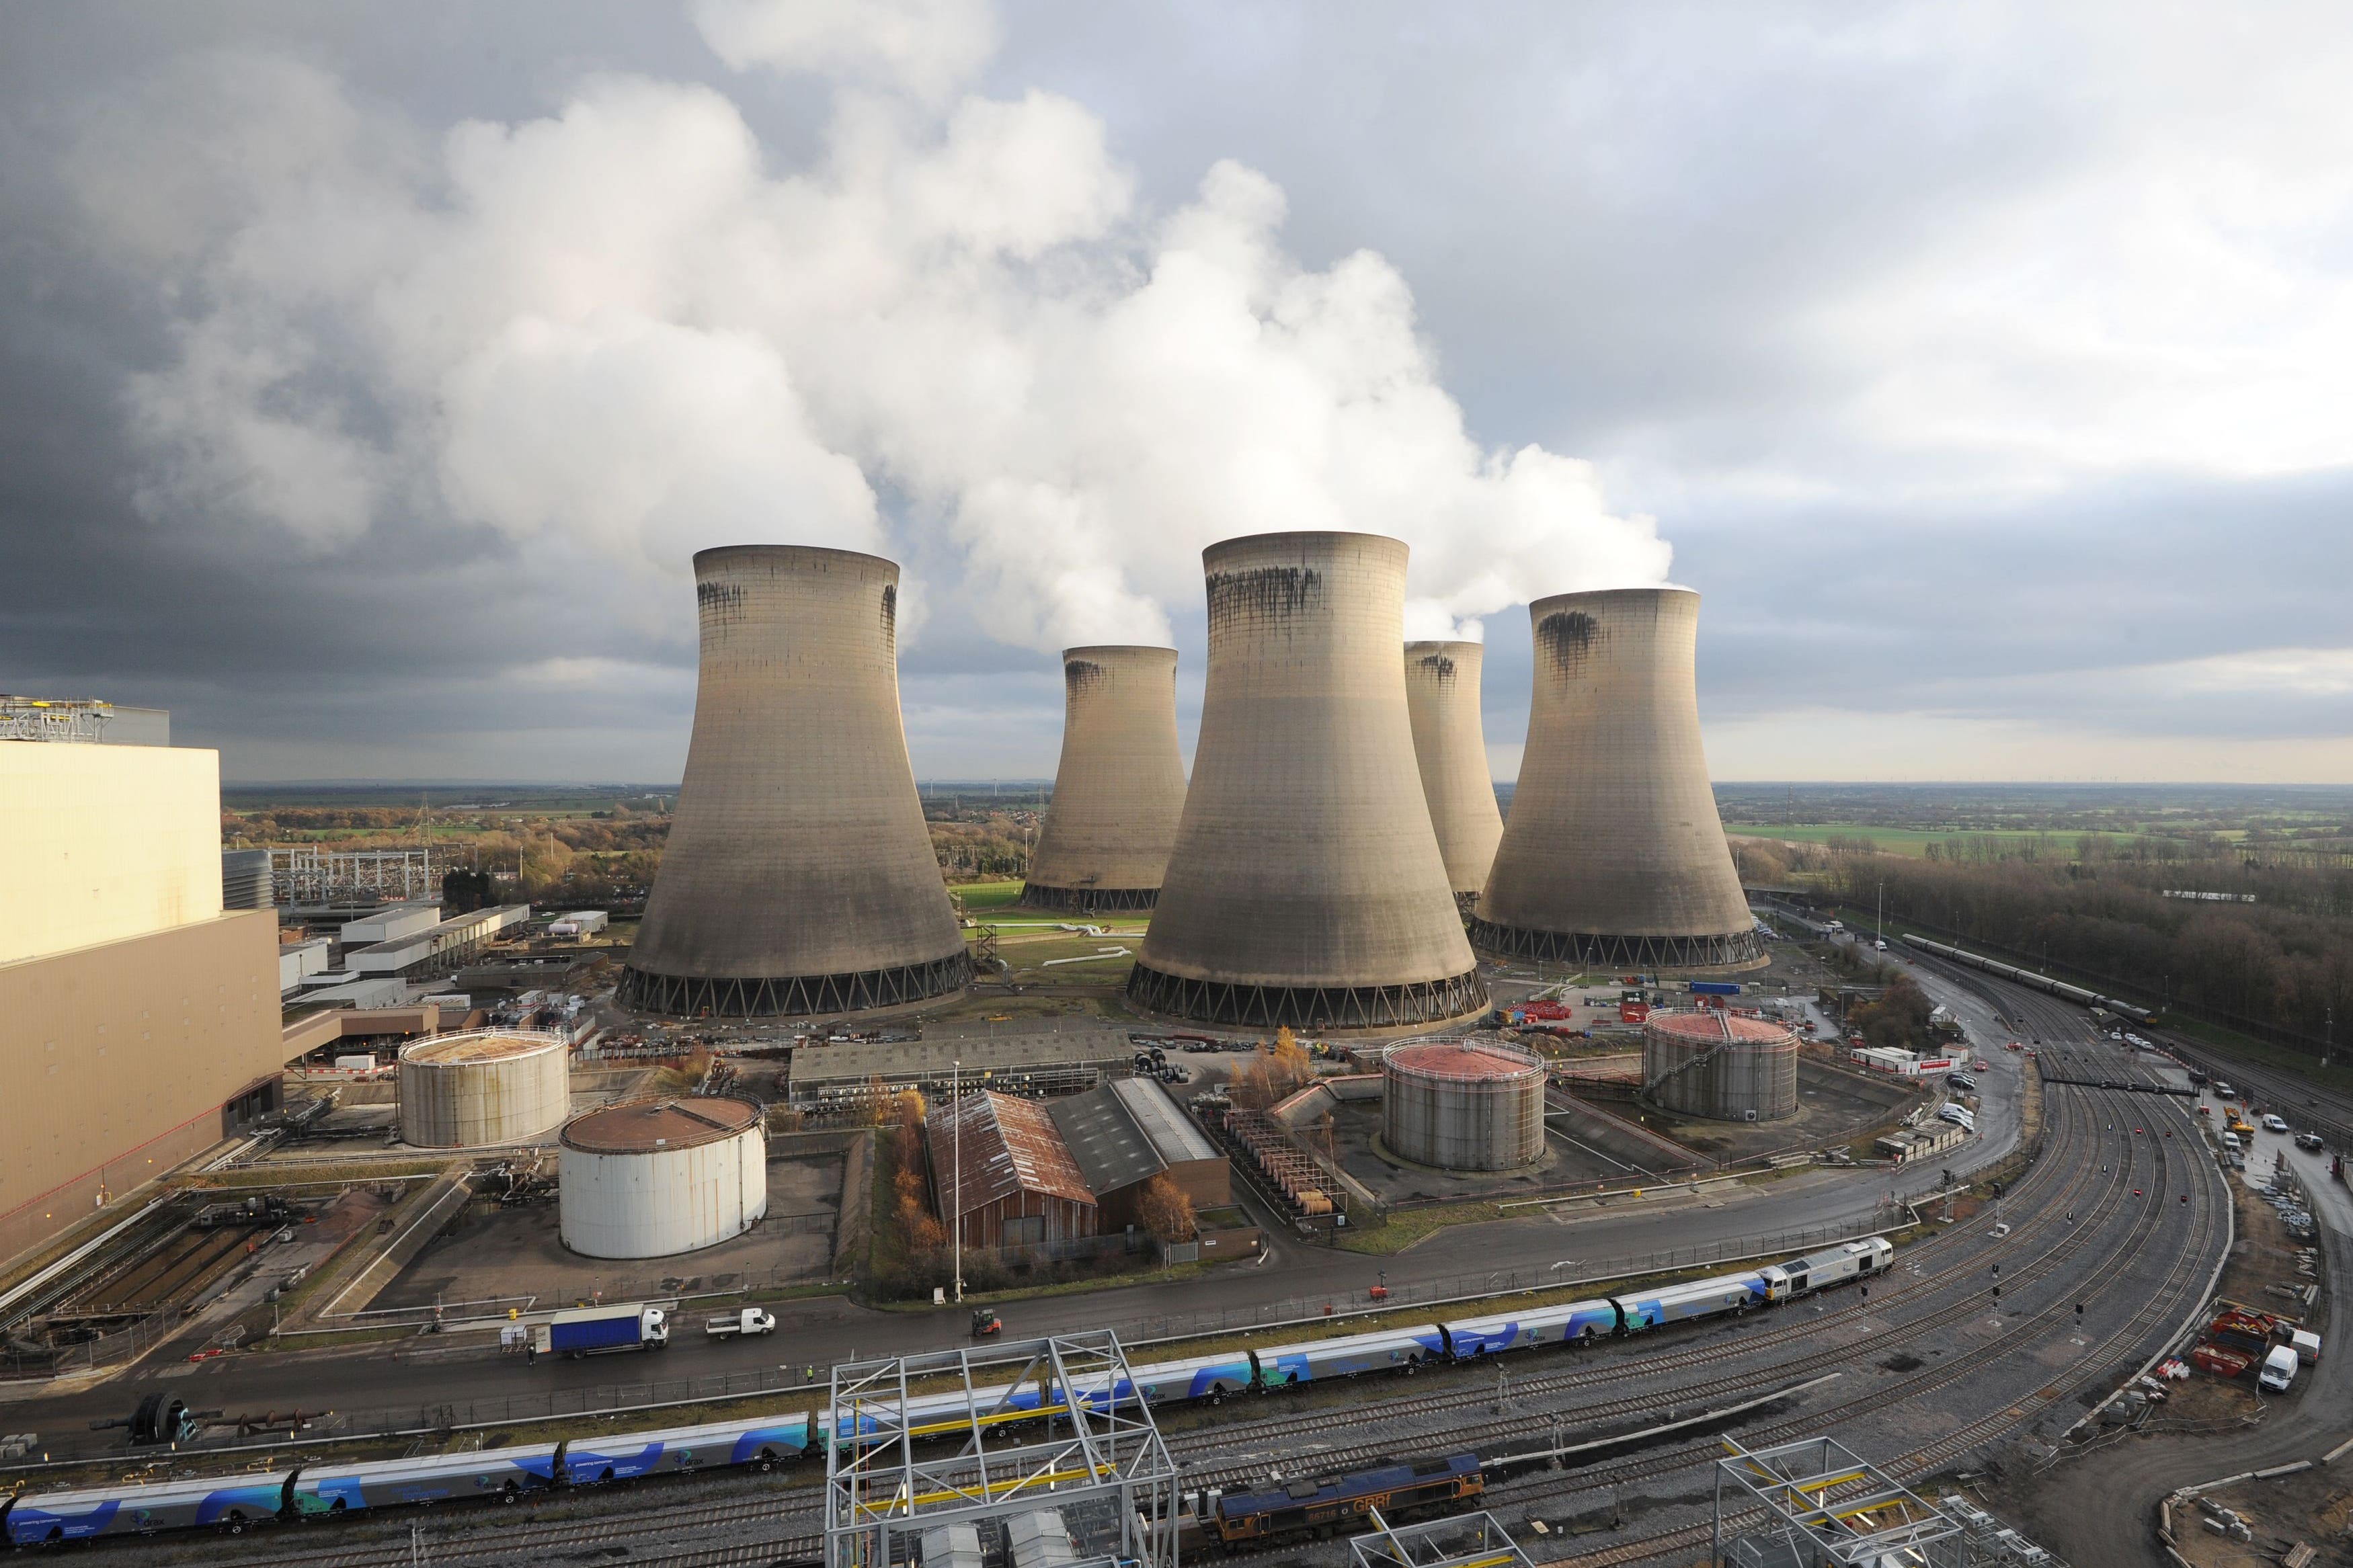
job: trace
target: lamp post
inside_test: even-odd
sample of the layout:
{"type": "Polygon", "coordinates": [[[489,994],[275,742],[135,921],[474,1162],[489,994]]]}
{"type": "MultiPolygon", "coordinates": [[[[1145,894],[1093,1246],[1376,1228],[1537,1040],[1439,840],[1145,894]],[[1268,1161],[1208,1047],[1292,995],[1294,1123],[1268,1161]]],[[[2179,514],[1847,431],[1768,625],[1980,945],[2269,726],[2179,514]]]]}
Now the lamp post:
{"type": "Polygon", "coordinates": [[[952,1186],[954,1194],[951,1200],[952,1264],[955,1300],[961,1305],[964,1284],[961,1273],[961,1169],[960,1058],[952,1062],[951,1117],[952,1121],[952,1186]]]}

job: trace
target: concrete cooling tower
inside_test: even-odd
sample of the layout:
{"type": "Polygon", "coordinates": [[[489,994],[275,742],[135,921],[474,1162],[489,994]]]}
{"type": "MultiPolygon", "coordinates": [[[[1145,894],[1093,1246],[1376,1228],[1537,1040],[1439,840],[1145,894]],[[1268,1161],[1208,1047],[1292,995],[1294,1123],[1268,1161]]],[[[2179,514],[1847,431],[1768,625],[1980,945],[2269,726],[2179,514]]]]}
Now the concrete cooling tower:
{"type": "Polygon", "coordinates": [[[1504,829],[1483,741],[1480,700],[1483,645],[1467,641],[1419,641],[1405,646],[1405,672],[1409,710],[1421,784],[1451,886],[1459,900],[1474,900],[1482,889],[1504,829]]]}
{"type": "Polygon", "coordinates": [[[1130,999],[1151,1010],[1243,1026],[1370,1027],[1442,1021],[1483,1008],[1486,999],[1452,900],[1415,763],[1400,651],[1408,547],[1393,539],[1353,533],[1294,532],[1229,540],[1205,551],[1209,651],[1203,713],[1190,787],[1153,923],[1129,982],[1130,999]]]}
{"type": "Polygon", "coordinates": [[[1471,933],[1474,946],[1501,956],[1630,969],[1752,966],[1764,959],[1717,815],[1704,756],[1694,673],[1699,595],[1682,589],[1628,589],[1556,595],[1532,605],[1535,671],[1527,740],[1512,809],[1471,933]]]}
{"type": "Polygon", "coordinates": [[[1187,784],[1175,714],[1175,648],[1105,646],[1065,650],[1066,727],[1055,786],[1021,900],[1027,907],[1082,912],[1151,910],[1156,900],[1183,809],[1187,784]]]}
{"type": "Polygon", "coordinates": [[[816,547],[741,546],[702,551],[695,557],[701,631],[700,681],[690,753],[667,847],[617,997],[622,1005],[669,1015],[803,1016],[903,1005],[960,990],[972,972],[923,820],[901,722],[895,661],[896,564],[867,555],[816,547]]]}

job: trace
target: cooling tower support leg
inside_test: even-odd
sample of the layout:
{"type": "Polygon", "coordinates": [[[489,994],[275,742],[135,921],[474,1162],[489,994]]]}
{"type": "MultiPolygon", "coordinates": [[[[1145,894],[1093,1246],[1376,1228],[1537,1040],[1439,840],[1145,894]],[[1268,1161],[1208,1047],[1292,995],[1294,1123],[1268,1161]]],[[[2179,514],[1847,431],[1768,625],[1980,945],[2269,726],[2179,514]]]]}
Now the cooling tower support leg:
{"type": "Polygon", "coordinates": [[[1127,989],[1129,998],[1147,1010],[1224,1025],[1274,1027],[1287,1025],[1313,1028],[1379,1027],[1444,1021],[1482,1009],[1488,1005],[1487,993],[1474,971],[1440,981],[1388,986],[1335,987],[1272,987],[1195,980],[1161,973],[1138,963],[1132,971],[1127,989]]]}
{"type": "Polygon", "coordinates": [[[628,968],[617,991],[616,1002],[626,1008],[674,1016],[695,1016],[706,1011],[715,1016],[808,1016],[859,1011],[911,1004],[960,990],[971,983],[973,964],[968,952],[923,963],[843,974],[750,978],[706,978],[661,975],[628,968]]]}
{"type": "Polygon", "coordinates": [[[1017,907],[1076,913],[1115,912],[1150,910],[1155,908],[1159,889],[1089,889],[1057,887],[1028,882],[1017,907]]]}
{"type": "Polygon", "coordinates": [[[1571,963],[1631,969],[1740,966],[1755,963],[1764,957],[1760,942],[1753,931],[1696,937],[1622,936],[1538,931],[1498,925],[1473,917],[1468,931],[1472,947],[1483,952],[1527,961],[1571,963]]]}

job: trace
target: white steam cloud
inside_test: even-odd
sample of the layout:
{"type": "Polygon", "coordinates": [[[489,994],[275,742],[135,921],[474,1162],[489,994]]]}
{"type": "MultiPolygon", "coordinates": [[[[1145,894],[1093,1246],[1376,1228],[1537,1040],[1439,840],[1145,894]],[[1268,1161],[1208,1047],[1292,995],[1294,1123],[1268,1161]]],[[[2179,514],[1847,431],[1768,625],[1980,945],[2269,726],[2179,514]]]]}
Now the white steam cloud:
{"type": "Polygon", "coordinates": [[[207,56],[141,89],[145,112],[172,114],[180,136],[85,141],[75,173],[105,245],[161,281],[178,338],[175,355],[129,389],[130,417],[152,460],[140,498],[158,519],[258,518],[322,552],[421,518],[491,529],[533,551],[675,579],[695,548],[747,541],[826,543],[910,556],[998,639],[1044,651],[1080,642],[1160,640],[1199,600],[1198,551],[1220,537],[1280,529],[1353,529],[1400,536],[1413,547],[1409,637],[1478,636],[1476,618],[1551,592],[1663,582],[1671,556],[1649,519],[1611,514],[1588,464],[1537,447],[1482,449],[1438,379],[1403,278],[1366,250],[1313,270],[1282,247],[1283,193],[1250,168],[1220,162],[1175,212],[1144,211],[1095,115],[1050,93],[989,99],[968,90],[997,35],[992,15],[961,0],[825,5],[704,0],[692,14],[713,51],[736,70],[777,70],[830,96],[823,149],[804,167],[776,168],[731,100],[705,87],[619,76],[586,80],[549,116],[512,124],[462,123],[436,139],[366,104],[317,68],[270,56],[207,56]]]}

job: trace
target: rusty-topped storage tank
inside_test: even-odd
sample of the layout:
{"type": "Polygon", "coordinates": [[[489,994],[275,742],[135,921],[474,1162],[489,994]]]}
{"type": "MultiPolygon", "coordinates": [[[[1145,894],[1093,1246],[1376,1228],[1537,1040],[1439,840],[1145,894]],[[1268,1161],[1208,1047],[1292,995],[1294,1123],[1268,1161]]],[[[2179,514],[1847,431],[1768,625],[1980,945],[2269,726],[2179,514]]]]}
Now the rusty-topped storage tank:
{"type": "Polygon", "coordinates": [[[1156,647],[1092,646],[1065,649],[1066,725],[1055,785],[1020,901],[1024,907],[1084,912],[1150,910],[1155,906],[1183,809],[1187,787],[1174,703],[1176,650],[1156,647]]]}
{"type": "Polygon", "coordinates": [[[1727,1121],[1766,1121],[1789,1117],[1798,1110],[1797,1070],[1799,1040],[1790,1030],[1765,1020],[1704,1007],[1696,1010],[1651,1013],[1646,1022],[1643,1068],[1644,1092],[1661,1107],[1682,1113],[1727,1121]]]}
{"type": "Polygon", "coordinates": [[[699,686],[690,749],[672,826],[617,999],[622,1005],[676,1016],[807,1016],[906,1005],[962,989],[972,969],[925,825],[903,735],[894,654],[899,567],[871,555],[812,546],[739,546],[701,551],[694,558],[701,634],[699,686]]]}
{"type": "Polygon", "coordinates": [[[1244,1027],[1366,1028],[1444,1021],[1482,1009],[1487,1000],[1452,898],[1417,769],[1400,656],[1408,548],[1400,541],[1358,532],[1288,532],[1227,540],[1204,551],[1209,651],[1200,733],[1182,819],[1151,927],[1129,981],[1129,999],[1150,1010],[1244,1027]]]}
{"type": "Polygon", "coordinates": [[[569,1114],[569,1050],[567,1038],[558,1032],[512,1028],[493,1028],[440,1036],[405,1047],[399,1053],[397,1093],[401,1140],[422,1148],[468,1148],[507,1144],[538,1138],[555,1130],[569,1114]]]}
{"type": "Polygon", "coordinates": [[[723,1096],[631,1100],[585,1113],[564,1127],[561,1142],[560,1236],[566,1247],[588,1257],[620,1258],[660,1257],[697,1250],[739,1236],[766,1212],[765,1141],[761,1110],[749,1102],[723,1096]]]}
{"type": "Polygon", "coordinates": [[[1522,961],[1599,965],[1616,971],[1753,967],[1766,962],[1713,798],[1696,704],[1694,667],[1699,595],[1662,587],[1567,594],[1537,600],[1530,608],[1535,656],[1529,727],[1511,812],[1472,927],[1471,941],[1483,952],[1522,961]]]}
{"type": "Polygon", "coordinates": [[[1523,1048],[1496,1041],[1420,1041],[1393,1047],[1384,1055],[1384,1141],[1392,1152],[1412,1162],[1448,1170],[1489,1171],[1517,1169],[1535,1163],[1543,1154],[1545,1068],[1540,1058],[1523,1048]]]}

